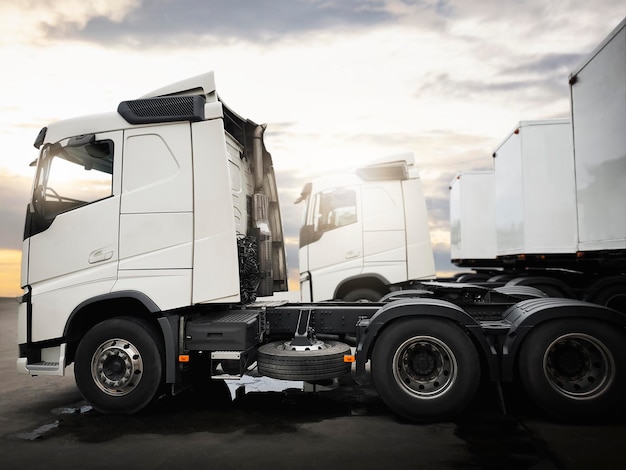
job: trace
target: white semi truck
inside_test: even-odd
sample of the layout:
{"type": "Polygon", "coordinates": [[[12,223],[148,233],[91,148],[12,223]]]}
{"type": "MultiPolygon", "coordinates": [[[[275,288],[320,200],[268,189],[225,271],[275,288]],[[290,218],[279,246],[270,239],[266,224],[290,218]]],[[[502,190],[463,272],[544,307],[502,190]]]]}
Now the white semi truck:
{"type": "Polygon", "coordinates": [[[493,172],[460,174],[451,184],[450,202],[452,262],[458,266],[477,269],[472,279],[537,287],[551,295],[583,299],[626,312],[626,91],[626,20],[624,20],[570,76],[571,104],[571,120],[531,121],[521,122],[493,154],[493,172]],[[481,254],[476,249],[477,239],[483,239],[481,254]],[[479,217],[485,219],[481,227],[474,221],[479,217]],[[484,203],[491,199],[489,211],[484,203]]]}
{"type": "MultiPolygon", "coordinates": [[[[199,382],[238,379],[243,373],[340,387],[339,377],[352,373],[359,382],[372,378],[382,400],[395,412],[413,420],[438,420],[452,417],[470,404],[482,379],[498,384],[516,380],[541,407],[560,417],[583,418],[612,415],[625,405],[626,379],[626,315],[608,308],[575,300],[546,298],[534,291],[496,290],[473,285],[432,283],[379,303],[339,302],[289,303],[254,299],[287,289],[282,227],[271,158],[263,142],[264,128],[230,110],[218,97],[212,72],[161,88],[139,99],[121,102],[116,112],[53,123],[42,130],[34,143],[40,151],[24,232],[22,282],[24,290],[18,312],[18,372],[33,375],[63,375],[72,362],[78,389],[95,410],[105,413],[133,413],[147,406],[165,391],[176,394],[199,382]],[[354,339],[353,350],[342,338],[354,339]]],[[[348,212],[339,211],[322,223],[350,219],[348,212]]]]}
{"type": "Polygon", "coordinates": [[[348,301],[378,301],[392,289],[408,288],[412,281],[435,279],[435,266],[431,244],[426,205],[418,172],[411,153],[387,158],[357,169],[351,173],[323,178],[306,184],[297,202],[306,201],[304,221],[300,231],[299,244],[300,292],[302,301],[316,301],[336,299],[348,301]]]}

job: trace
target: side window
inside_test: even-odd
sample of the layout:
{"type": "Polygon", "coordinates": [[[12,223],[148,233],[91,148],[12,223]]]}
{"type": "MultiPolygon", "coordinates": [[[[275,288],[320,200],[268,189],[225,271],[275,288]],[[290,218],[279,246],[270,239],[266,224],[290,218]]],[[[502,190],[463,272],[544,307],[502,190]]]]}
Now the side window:
{"type": "Polygon", "coordinates": [[[316,196],[314,210],[314,230],[319,233],[331,230],[357,222],[356,198],[356,194],[354,190],[345,189],[336,189],[320,193],[316,196]]]}
{"type": "Polygon", "coordinates": [[[70,139],[64,145],[54,144],[42,149],[33,199],[36,211],[48,219],[52,218],[61,213],[112,196],[113,174],[113,142],[109,140],[96,141],[93,136],[82,136],[70,139]]]}

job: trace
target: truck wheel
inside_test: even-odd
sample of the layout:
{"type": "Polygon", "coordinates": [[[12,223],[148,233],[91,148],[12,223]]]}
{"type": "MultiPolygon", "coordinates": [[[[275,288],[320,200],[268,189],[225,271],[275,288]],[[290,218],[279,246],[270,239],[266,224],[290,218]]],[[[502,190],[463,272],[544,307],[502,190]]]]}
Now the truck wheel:
{"type": "Polygon", "coordinates": [[[376,341],[372,357],[372,375],[376,389],[384,402],[395,412],[409,419],[419,421],[430,421],[448,418],[462,411],[472,400],[479,385],[481,372],[479,356],[470,338],[458,327],[449,321],[436,318],[412,318],[397,321],[391,324],[376,341]]]}
{"type": "Polygon", "coordinates": [[[366,288],[359,288],[351,291],[343,297],[343,300],[347,302],[379,302],[384,295],[374,289],[366,288]]]}
{"type": "Polygon", "coordinates": [[[606,306],[626,314],[626,285],[621,285],[612,285],[601,290],[591,301],[600,305],[606,306]]]}
{"type": "Polygon", "coordinates": [[[154,399],[161,384],[163,364],[159,338],[149,325],[134,318],[125,317],[110,319],[97,324],[86,333],[77,348],[75,363],[75,378],[78,388],[85,399],[99,412],[106,413],[132,414],[142,409],[154,399]]]}
{"type": "Polygon", "coordinates": [[[623,396],[626,391],[626,335],[623,331],[600,322],[586,319],[569,319],[565,321],[554,321],[536,327],[529,334],[521,348],[519,362],[519,373],[525,389],[538,406],[550,414],[562,419],[581,419],[598,418],[607,413],[617,413],[623,404],[623,396]]]}
{"type": "Polygon", "coordinates": [[[344,362],[344,355],[351,355],[351,348],[346,344],[335,341],[327,341],[319,345],[320,349],[310,350],[293,350],[289,347],[289,343],[279,341],[266,344],[259,348],[257,360],[258,371],[262,375],[278,379],[291,380],[314,381],[335,378],[351,372],[351,363],[344,362]]]}

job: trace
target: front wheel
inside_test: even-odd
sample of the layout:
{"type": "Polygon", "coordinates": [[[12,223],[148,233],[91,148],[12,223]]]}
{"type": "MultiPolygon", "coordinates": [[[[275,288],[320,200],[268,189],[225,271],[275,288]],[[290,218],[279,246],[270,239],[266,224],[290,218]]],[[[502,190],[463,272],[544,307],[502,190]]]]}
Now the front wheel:
{"type": "Polygon", "coordinates": [[[111,413],[132,414],[142,409],[154,399],[161,385],[163,365],[159,337],[150,325],[134,318],[112,318],[97,324],[87,332],[79,344],[76,353],[74,373],[78,388],[85,399],[100,413],[111,413]]]}
{"type": "Polygon", "coordinates": [[[375,386],[382,399],[393,411],[409,419],[419,421],[428,421],[445,419],[453,416],[461,411],[471,402],[479,385],[481,372],[479,356],[470,338],[456,325],[446,320],[435,318],[413,318],[396,321],[383,331],[380,338],[376,340],[372,357],[372,374],[375,386]]]}
{"type": "Polygon", "coordinates": [[[558,418],[570,420],[599,418],[605,415],[616,413],[623,407],[623,397],[626,392],[626,335],[622,330],[597,321],[582,319],[571,319],[566,321],[553,321],[536,327],[525,340],[520,352],[519,365],[519,375],[526,390],[539,407],[558,418]]]}

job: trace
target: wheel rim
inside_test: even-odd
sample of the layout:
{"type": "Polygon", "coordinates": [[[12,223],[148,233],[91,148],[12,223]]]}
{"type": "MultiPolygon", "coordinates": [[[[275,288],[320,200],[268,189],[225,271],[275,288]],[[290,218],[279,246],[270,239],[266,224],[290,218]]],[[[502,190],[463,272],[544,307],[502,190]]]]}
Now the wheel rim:
{"type": "Polygon", "coordinates": [[[550,384],[557,392],[569,398],[581,400],[596,398],[607,390],[614,379],[615,369],[613,357],[607,347],[597,339],[588,335],[580,333],[571,333],[560,337],[551,343],[544,354],[543,365],[544,373],[550,384]]]}
{"type": "Polygon", "coordinates": [[[417,336],[407,340],[397,349],[393,359],[393,370],[395,379],[405,391],[420,398],[436,398],[447,392],[455,381],[458,373],[458,367],[456,358],[448,346],[437,338],[426,336],[417,336]]]}
{"type": "Polygon", "coordinates": [[[141,379],[143,371],[143,361],[138,348],[128,341],[123,339],[115,338],[103,342],[96,350],[92,358],[91,367],[91,371],[92,377],[96,385],[105,393],[111,396],[122,396],[127,394],[136,388],[141,379]]]}

